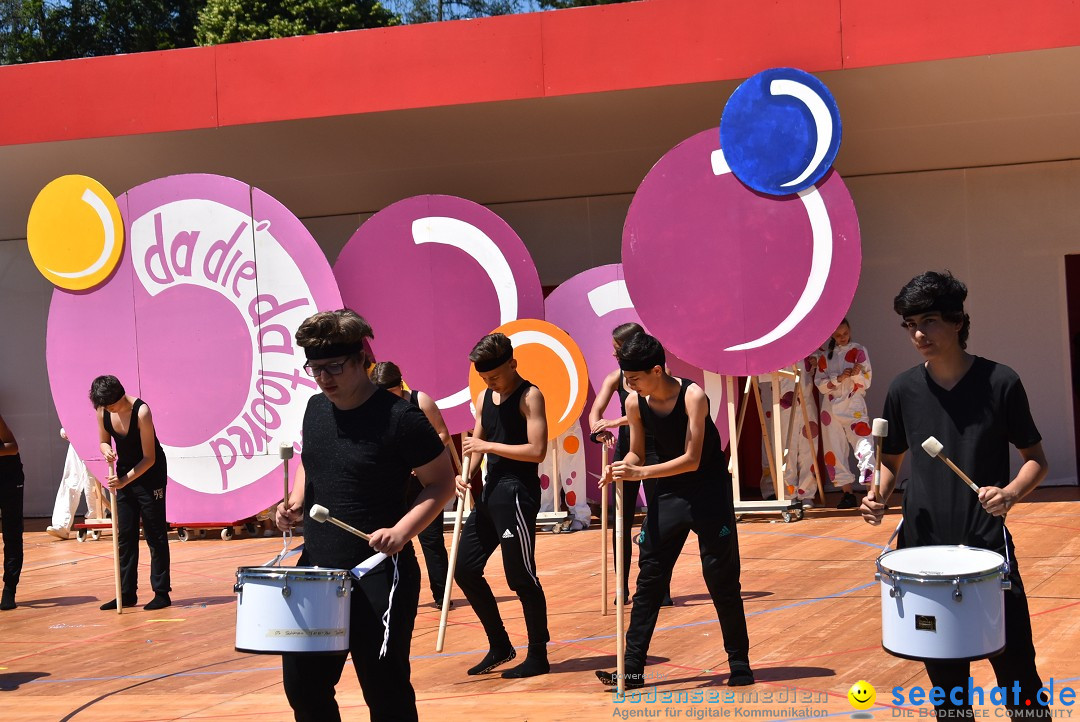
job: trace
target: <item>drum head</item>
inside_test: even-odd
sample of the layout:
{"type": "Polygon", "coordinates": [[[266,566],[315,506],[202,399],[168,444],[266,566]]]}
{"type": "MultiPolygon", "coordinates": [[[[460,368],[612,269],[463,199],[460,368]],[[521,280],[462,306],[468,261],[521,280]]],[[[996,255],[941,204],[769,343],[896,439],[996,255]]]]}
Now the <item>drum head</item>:
{"type": "Polygon", "coordinates": [[[994,551],[963,546],[950,546],[943,545],[905,548],[888,552],[880,558],[879,563],[883,569],[899,574],[910,576],[941,577],[960,577],[983,574],[999,569],[1004,565],[1004,558],[994,551]]]}

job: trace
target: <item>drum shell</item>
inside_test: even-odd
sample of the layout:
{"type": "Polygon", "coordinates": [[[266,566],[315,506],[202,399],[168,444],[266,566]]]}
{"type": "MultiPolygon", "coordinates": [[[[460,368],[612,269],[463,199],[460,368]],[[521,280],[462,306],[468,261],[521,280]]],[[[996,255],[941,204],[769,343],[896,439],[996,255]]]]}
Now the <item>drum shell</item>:
{"type": "Polygon", "coordinates": [[[289,653],[340,653],[349,650],[351,577],[346,570],[311,567],[241,567],[236,571],[237,615],[235,648],[239,651],[272,654],[289,653]]]}
{"type": "Polygon", "coordinates": [[[1001,652],[1005,647],[1004,589],[1008,587],[1008,568],[1001,556],[987,550],[955,546],[917,547],[887,552],[878,559],[882,618],[882,646],[889,653],[906,659],[940,661],[969,661],[991,657],[1001,652]],[[964,554],[966,549],[981,555],[991,555],[1001,561],[998,565],[976,573],[961,574],[942,572],[898,572],[888,566],[901,555],[915,550],[932,554],[964,554]]]}

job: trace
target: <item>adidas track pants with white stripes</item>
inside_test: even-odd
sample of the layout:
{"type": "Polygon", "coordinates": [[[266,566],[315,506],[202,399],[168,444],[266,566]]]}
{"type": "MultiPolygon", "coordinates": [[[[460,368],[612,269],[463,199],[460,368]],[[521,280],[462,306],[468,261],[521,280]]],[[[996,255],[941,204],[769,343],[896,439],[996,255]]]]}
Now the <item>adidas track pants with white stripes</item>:
{"type": "Polygon", "coordinates": [[[484,568],[496,548],[500,547],[507,584],[520,598],[530,644],[546,644],[549,640],[546,599],[536,571],[535,558],[535,523],[539,508],[539,495],[531,493],[526,484],[516,479],[504,478],[494,483],[488,478],[483,496],[465,523],[459,548],[455,579],[479,618],[492,645],[507,642],[507,636],[494,595],[484,575],[484,568]]]}

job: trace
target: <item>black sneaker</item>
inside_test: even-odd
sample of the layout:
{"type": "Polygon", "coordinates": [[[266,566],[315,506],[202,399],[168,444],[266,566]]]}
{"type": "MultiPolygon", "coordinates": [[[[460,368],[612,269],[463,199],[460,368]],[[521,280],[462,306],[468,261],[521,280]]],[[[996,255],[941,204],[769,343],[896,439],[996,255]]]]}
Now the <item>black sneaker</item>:
{"type": "Polygon", "coordinates": [[[17,606],[15,599],[15,589],[5,587],[0,598],[0,610],[8,611],[16,608],[17,606]]]}
{"type": "Polygon", "coordinates": [[[845,492],[836,507],[838,509],[852,509],[857,507],[859,503],[854,493],[849,492],[845,492]]]}
{"type": "MultiPolygon", "coordinates": [[[[442,610],[442,597],[434,598],[434,604],[436,608],[440,611],[442,610]]],[[[449,609],[453,609],[454,605],[452,599],[449,604],[449,609]]]]}

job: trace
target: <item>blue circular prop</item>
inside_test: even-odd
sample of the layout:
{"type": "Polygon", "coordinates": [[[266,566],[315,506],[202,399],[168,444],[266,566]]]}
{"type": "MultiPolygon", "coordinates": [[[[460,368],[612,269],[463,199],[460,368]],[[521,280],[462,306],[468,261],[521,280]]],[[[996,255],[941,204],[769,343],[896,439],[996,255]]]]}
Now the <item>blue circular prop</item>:
{"type": "Polygon", "coordinates": [[[761,193],[780,196],[796,193],[812,186],[828,172],[834,161],[841,142],[841,122],[838,107],[828,88],[814,76],[795,68],[774,68],[759,73],[747,79],[734,92],[725,105],[720,125],[720,138],[724,156],[734,175],[747,186],[761,193]]]}

